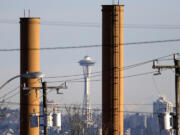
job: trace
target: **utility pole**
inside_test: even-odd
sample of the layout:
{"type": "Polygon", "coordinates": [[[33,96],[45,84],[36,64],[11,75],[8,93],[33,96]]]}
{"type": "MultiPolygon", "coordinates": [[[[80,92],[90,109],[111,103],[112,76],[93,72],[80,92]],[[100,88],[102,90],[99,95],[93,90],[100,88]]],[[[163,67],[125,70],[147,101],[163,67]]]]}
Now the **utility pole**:
{"type": "Polygon", "coordinates": [[[47,82],[42,82],[43,94],[43,109],[44,113],[43,111],[44,116],[44,135],[48,135],[48,130],[46,122],[47,123],[45,120],[46,120],[47,110],[47,82]]]}
{"type": "Polygon", "coordinates": [[[59,86],[49,86],[48,88],[47,83],[48,82],[42,82],[42,87],[24,87],[23,90],[28,91],[40,89],[44,90],[43,91],[43,109],[44,123],[44,135],[48,135],[48,131],[47,120],[47,116],[46,118],[47,114],[47,90],[49,89],[58,91],[57,92],[57,94],[64,94],[59,91],[61,89],[67,89],[66,83],[64,83],[59,86]]]}
{"type": "Polygon", "coordinates": [[[175,126],[174,126],[176,130],[176,135],[180,135],[180,60],[177,60],[175,57],[175,53],[174,55],[174,65],[156,65],[156,61],[153,62],[153,67],[151,68],[156,69],[158,69],[159,74],[162,68],[163,69],[175,69],[175,96],[176,100],[175,98],[176,109],[175,126]]]}
{"type": "Polygon", "coordinates": [[[180,135],[180,60],[175,60],[174,63],[175,61],[175,66],[179,67],[175,69],[175,89],[176,93],[175,91],[176,95],[175,93],[176,97],[176,135],[180,135]]]}

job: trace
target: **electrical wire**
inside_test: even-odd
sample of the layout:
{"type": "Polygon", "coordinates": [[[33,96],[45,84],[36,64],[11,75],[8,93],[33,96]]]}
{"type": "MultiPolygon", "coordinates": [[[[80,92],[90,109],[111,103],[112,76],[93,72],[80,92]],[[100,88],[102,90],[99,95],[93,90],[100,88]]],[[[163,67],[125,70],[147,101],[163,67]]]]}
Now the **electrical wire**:
{"type": "MultiPolygon", "coordinates": [[[[61,109],[66,110],[67,108],[69,109],[73,109],[86,110],[86,108],[80,107],[83,105],[79,105],[73,104],[67,106],[65,103],[63,106],[56,106],[57,109],[61,109]]],[[[15,105],[28,106],[26,105],[31,106],[43,106],[40,104],[25,104],[21,103],[21,104],[17,102],[0,102],[0,104],[8,103],[6,104],[11,105],[15,105]]],[[[137,111],[117,111],[117,112],[132,113],[137,113],[152,114],[160,114],[157,112],[151,112],[137,111]]],[[[108,108],[107,110],[104,109],[103,111],[102,108],[93,108],[90,110],[94,111],[103,112],[101,111],[105,112],[107,111],[109,112],[108,108]]],[[[125,105],[136,105],[134,104],[122,104],[125,105]]],[[[139,105],[137,106],[142,105],[144,106],[146,104],[137,104],[139,105]]],[[[48,104],[48,106],[51,106],[51,104],[48,104]]]]}
{"type": "MultiPolygon", "coordinates": [[[[157,72],[147,72],[145,73],[141,73],[133,75],[126,76],[123,78],[128,78],[133,77],[142,76],[155,73],[157,72]]],[[[84,82],[82,81],[76,81],[78,80],[82,80],[80,79],[74,79],[67,81],[68,80],[64,81],[56,81],[48,82],[46,83],[51,83],[64,82],[77,82],[75,83],[80,82],[84,82]]],[[[4,99],[5,100],[7,100],[17,95],[18,94],[20,93],[18,92],[16,92],[16,93],[4,99]]],[[[98,80],[91,80],[95,82],[102,81],[100,79],[98,80]]],[[[51,92],[53,91],[48,91],[48,93],[51,92]]],[[[43,96],[39,97],[42,98],[42,97],[43,96]]]]}
{"type": "MultiPolygon", "coordinates": [[[[171,56],[175,54],[171,54],[169,55],[163,56],[156,59],[150,60],[143,62],[135,64],[128,66],[126,67],[131,68],[129,67],[133,68],[137,66],[139,66],[153,61],[154,60],[160,60],[171,56]]],[[[46,83],[51,83],[66,82],[82,82],[81,80],[85,78],[77,78],[75,79],[64,80],[56,81],[49,81],[46,83]]],[[[133,75],[128,76],[124,76],[124,78],[128,78],[132,77],[141,76],[149,74],[157,73],[155,72],[147,72],[145,73],[141,73],[133,75]]],[[[57,76],[52,78],[56,78],[61,77],[59,78],[63,77],[61,78],[66,77],[70,77],[84,75],[82,74],[75,74],[77,75],[63,76],[57,76]]],[[[19,92],[16,92],[16,93],[9,97],[4,100],[7,100],[17,95],[19,92]]],[[[101,81],[100,79],[98,80],[93,80],[91,81],[98,82],[96,81],[101,81]]],[[[94,72],[97,73],[99,72],[94,72]]],[[[49,78],[51,78],[50,76],[49,78]]]]}
{"type": "MultiPolygon", "coordinates": [[[[86,110],[86,108],[80,106],[83,106],[81,105],[72,104],[67,106],[65,103],[63,106],[56,106],[57,109],[62,110],[66,110],[67,108],[72,110],[77,109],[75,110],[79,110],[83,111],[81,110],[86,110]]],[[[21,104],[17,102],[0,102],[0,104],[8,103],[7,104],[9,105],[13,105],[18,106],[16,105],[23,106],[28,106],[26,105],[31,106],[43,106],[40,104],[22,104],[21,102],[21,104]]],[[[124,110],[126,111],[116,111],[116,112],[131,113],[135,113],[150,114],[160,114],[157,112],[153,112],[137,111],[128,111],[124,110]]],[[[91,108],[92,111],[97,112],[103,112],[101,111],[105,112],[109,112],[109,111],[108,109],[104,109],[104,110],[101,108],[97,108],[98,107],[94,108],[91,108]]],[[[135,105],[133,104],[122,104],[125,105],[135,105]]],[[[139,105],[137,106],[142,105],[144,106],[146,104],[137,104],[139,105]]],[[[48,106],[51,106],[51,104],[48,104],[48,106]]],[[[37,112],[35,113],[39,113],[41,112],[37,112]]],[[[162,107],[161,109],[163,109],[162,107]]]]}
{"type": "MultiPolygon", "coordinates": [[[[14,89],[10,91],[1,97],[0,98],[0,99],[7,100],[15,96],[21,92],[18,91],[16,90],[18,90],[19,87],[20,89],[20,85],[18,86],[14,89]],[[8,95],[13,93],[14,92],[16,91],[18,92],[15,93],[12,95],[6,98],[4,98],[8,95]]],[[[34,84],[38,82],[40,80],[38,80],[33,83],[31,84],[34,84]]]]}
{"type": "MultiPolygon", "coordinates": [[[[154,59],[150,60],[143,62],[142,62],[135,64],[124,67],[124,69],[128,69],[136,67],[142,65],[146,64],[155,60],[161,60],[168,57],[173,56],[175,55],[175,54],[171,54],[169,55],[164,56],[154,59]]],[[[67,81],[71,82],[76,81],[80,81],[85,78],[76,78],[74,79],[66,80],[56,81],[46,82],[48,83],[63,82],[67,81]]],[[[157,73],[155,72],[147,72],[145,73],[141,73],[128,76],[124,76],[124,78],[128,78],[132,77],[141,76],[149,74],[157,73]]],[[[66,77],[70,77],[84,75],[82,74],[75,74],[77,75],[63,76],[49,77],[46,78],[56,78],[60,77],[61,78],[66,77]]],[[[17,95],[18,94],[20,93],[18,92],[14,93],[16,94],[11,95],[11,96],[6,98],[5,100],[7,100],[17,95]]],[[[175,53],[177,54],[176,55],[179,55],[179,53],[175,53]]],[[[99,72],[93,72],[96,73],[101,73],[99,72]]],[[[93,80],[96,81],[101,81],[99,80],[93,80]]]]}
{"type": "Polygon", "coordinates": [[[7,93],[5,94],[1,97],[0,98],[1,99],[5,98],[7,96],[17,90],[20,86],[18,84],[18,86],[11,90],[7,93]]]}
{"type": "MultiPolygon", "coordinates": [[[[53,81],[47,81],[47,83],[53,83],[64,82],[84,82],[83,79],[85,78],[79,78],[75,79],[67,80],[53,81]],[[81,81],[81,80],[82,80],[83,81],[81,81]]],[[[150,74],[153,74],[157,72],[143,72],[145,73],[141,73],[127,76],[121,77],[119,78],[124,78],[125,79],[133,77],[142,76],[150,74]]],[[[97,80],[91,80],[91,82],[93,82],[102,81],[99,79],[97,80]]]]}
{"type": "Polygon", "coordinates": [[[11,99],[12,98],[20,93],[19,91],[14,94],[4,99],[5,100],[11,99]]]}
{"type": "MultiPolygon", "coordinates": [[[[84,104],[65,104],[55,103],[55,104],[59,106],[59,107],[72,106],[81,106],[84,104]]],[[[131,103],[133,104],[121,104],[119,105],[132,106],[151,106],[154,104],[137,104],[131,103]]],[[[11,105],[15,104],[18,105],[16,104],[20,105],[20,103],[18,102],[12,102],[8,101],[2,102],[1,100],[0,104],[6,103],[9,104],[13,104],[11,105]]],[[[37,104],[39,105],[35,104],[21,104],[23,105],[27,105],[40,106],[44,106],[41,104],[37,104]]],[[[92,106],[97,105],[102,106],[102,104],[91,104],[92,106]]],[[[54,103],[52,103],[53,104],[49,103],[47,104],[50,106],[52,105],[53,107],[54,103]]]]}
{"type": "MultiPolygon", "coordinates": [[[[77,80],[82,80],[82,78],[77,79],[65,80],[64,81],[60,80],[62,81],[56,81],[46,82],[48,83],[52,83],[65,82],[82,82],[84,81],[79,81],[77,80]]],[[[128,78],[133,77],[142,76],[155,73],[156,72],[145,72],[147,73],[142,73],[128,76],[123,77],[125,78],[128,78]]],[[[2,95],[1,99],[2,98],[5,100],[7,100],[17,95],[18,93],[19,95],[19,91],[10,96],[6,98],[5,99],[2,95]]],[[[92,80],[92,82],[95,81],[93,82],[102,81],[100,79],[98,80],[92,80]]],[[[13,92],[9,92],[9,94],[11,93],[13,92]]],[[[19,88],[19,87],[18,86],[18,88],[19,88]]],[[[17,88],[16,87],[16,89],[17,89],[17,88]]]]}
{"type": "MultiPolygon", "coordinates": [[[[80,49],[89,48],[104,47],[113,47],[109,45],[83,45],[81,46],[72,46],[56,47],[47,47],[36,49],[38,48],[33,48],[29,49],[29,51],[38,50],[44,51],[45,50],[60,50],[75,49],[80,49]]],[[[123,43],[118,45],[122,45],[127,46],[138,45],[145,45],[152,44],[163,43],[176,42],[180,42],[180,39],[170,39],[168,40],[164,40],[148,41],[137,42],[123,43]]],[[[17,48],[13,48],[15,49],[0,49],[0,52],[16,52],[21,50],[22,51],[24,50],[17,48]]],[[[168,45],[166,44],[160,44],[163,45],[168,45]]]]}
{"type": "Polygon", "coordinates": [[[152,81],[154,85],[156,91],[160,96],[160,92],[158,86],[154,77],[152,75],[152,81]]]}
{"type": "MultiPolygon", "coordinates": [[[[129,66],[125,66],[121,68],[120,68],[117,70],[115,71],[118,71],[121,70],[119,71],[126,70],[137,67],[150,63],[156,60],[160,61],[163,60],[164,60],[164,58],[170,57],[175,55],[179,55],[179,53],[175,53],[175,54],[166,55],[161,57],[145,61],[134,64],[128,65],[129,66]]],[[[83,74],[73,74],[71,75],[65,75],[51,76],[43,77],[47,79],[59,78],[63,78],[76,77],[85,75],[83,74]]],[[[102,71],[98,71],[90,73],[91,75],[91,77],[98,76],[96,75],[93,74],[98,74],[102,73],[102,71]]],[[[99,76],[101,75],[97,75],[99,76]]]]}
{"type": "MultiPolygon", "coordinates": [[[[96,28],[100,28],[102,27],[101,23],[89,22],[80,22],[64,21],[41,21],[40,24],[44,26],[58,26],[75,27],[87,27],[92,28],[92,27],[96,28]]],[[[169,30],[167,29],[173,29],[171,30],[176,29],[174,30],[180,29],[180,25],[170,25],[154,24],[124,24],[123,26],[124,28],[137,29],[165,29],[169,30]]],[[[19,24],[19,21],[18,20],[8,19],[0,19],[0,23],[3,24],[19,24]]]]}

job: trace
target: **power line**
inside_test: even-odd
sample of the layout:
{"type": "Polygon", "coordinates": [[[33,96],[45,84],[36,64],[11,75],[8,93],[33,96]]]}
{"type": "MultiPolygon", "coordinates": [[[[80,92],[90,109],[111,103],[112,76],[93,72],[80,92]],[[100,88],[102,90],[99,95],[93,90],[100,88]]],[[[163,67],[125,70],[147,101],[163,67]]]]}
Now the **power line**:
{"type": "Polygon", "coordinates": [[[152,81],[154,85],[155,89],[160,96],[160,92],[157,84],[155,79],[153,78],[155,77],[152,77],[152,81]]]}
{"type": "MultiPolygon", "coordinates": [[[[83,82],[83,80],[85,78],[79,78],[75,79],[67,80],[53,81],[49,81],[46,83],[52,83],[63,82],[83,82]],[[82,81],[81,81],[81,80],[82,80],[82,81]]],[[[140,76],[148,75],[149,74],[153,74],[157,72],[143,72],[145,73],[141,73],[127,76],[121,77],[122,78],[126,78],[124,79],[128,78],[140,76]]],[[[95,80],[91,80],[91,82],[93,82],[102,81],[99,79],[95,80]]]]}
{"type": "MultiPolygon", "coordinates": [[[[7,100],[17,95],[18,93],[19,95],[19,91],[15,93],[14,92],[18,90],[19,87],[20,89],[20,85],[18,86],[4,95],[1,97],[0,98],[1,99],[7,100]],[[12,94],[13,92],[14,94],[6,98],[5,97],[10,94],[12,94]]],[[[39,81],[40,80],[38,80],[33,83],[33,84],[39,81]]]]}
{"type": "MultiPolygon", "coordinates": [[[[46,47],[38,49],[34,48],[29,49],[30,51],[37,50],[42,50],[40,51],[49,50],[61,50],[74,49],[78,49],[91,48],[102,47],[102,45],[84,45],[80,46],[72,46],[56,47],[46,47]]],[[[122,45],[126,46],[139,45],[145,45],[152,44],[163,43],[176,42],[180,42],[180,39],[171,39],[167,40],[163,40],[149,41],[134,42],[126,43],[119,44],[122,45]]],[[[15,49],[0,49],[0,52],[12,52],[21,51],[19,50],[23,51],[24,50],[17,48],[13,48],[15,49]]],[[[111,47],[108,45],[103,45],[103,47],[111,47]]],[[[165,45],[167,44],[162,44],[165,45]]]]}
{"type": "MultiPolygon", "coordinates": [[[[133,77],[142,76],[155,73],[157,72],[144,72],[146,73],[141,73],[132,75],[126,76],[123,78],[128,78],[133,77]]],[[[50,81],[46,83],[52,83],[65,82],[82,82],[84,81],[79,81],[77,80],[82,80],[82,78],[77,79],[65,80],[64,81],[60,80],[62,81],[50,81]]],[[[19,95],[19,91],[17,92],[12,95],[4,99],[4,97],[5,96],[0,97],[2,98],[5,100],[7,100],[17,95],[18,93],[19,95]]],[[[100,79],[98,80],[92,80],[92,83],[94,81],[95,82],[102,81],[100,79]]],[[[8,94],[12,93],[13,92],[15,91],[10,91],[8,94]]],[[[19,88],[18,86],[16,89],[16,91],[18,87],[19,88]]]]}
{"type": "MultiPolygon", "coordinates": [[[[55,108],[60,109],[66,110],[68,107],[68,109],[72,109],[73,110],[74,109],[85,110],[86,108],[81,107],[82,105],[77,104],[79,105],[72,104],[68,106],[65,104],[62,105],[64,106],[58,106],[55,108]]],[[[0,102],[0,104],[8,103],[6,104],[11,105],[23,105],[21,106],[26,105],[24,106],[28,105],[29,107],[29,105],[36,106],[41,106],[43,105],[31,104],[21,104],[17,102],[0,102]]],[[[157,112],[152,112],[138,111],[118,111],[118,112],[133,113],[137,113],[152,114],[160,114],[157,112]]],[[[102,108],[93,108],[90,110],[95,111],[102,112],[102,110],[102,108]]],[[[143,105],[143,106],[146,104],[122,104],[125,105],[131,105],[129,106],[134,105],[143,105]]],[[[104,111],[110,111],[108,110],[103,110],[104,111]]],[[[51,104],[48,104],[49,107],[51,104]]]]}
{"type": "MultiPolygon", "coordinates": [[[[126,66],[122,67],[124,68],[117,69],[121,71],[123,70],[126,70],[140,66],[153,62],[155,60],[159,60],[157,61],[165,60],[163,59],[171,56],[174,56],[175,54],[169,54],[171,55],[167,55],[157,58],[145,61],[134,64],[133,64],[126,66]]],[[[66,78],[73,77],[82,76],[85,74],[75,74],[71,75],[62,75],[45,77],[43,77],[49,79],[58,78],[66,78]]],[[[103,71],[95,71],[97,72],[92,72],[91,75],[95,75],[90,77],[98,76],[93,74],[99,74],[103,71]]],[[[179,55],[179,53],[175,53],[177,54],[175,55],[179,55]]]]}
{"type": "Polygon", "coordinates": [[[4,98],[10,94],[14,92],[19,88],[21,87],[19,86],[16,87],[8,92],[9,93],[4,94],[1,98],[0,96],[0,100],[2,98],[4,98]]]}
{"type": "MultiPolygon", "coordinates": [[[[121,104],[119,105],[124,105],[129,106],[133,105],[142,106],[140,105],[145,106],[152,106],[153,104],[148,103],[150,104],[145,104],[131,103],[133,104],[127,103],[129,104],[121,104]]],[[[81,106],[84,104],[66,104],[54,103],[60,106],[61,107],[68,106],[66,105],[71,106],[75,106],[73,105],[77,106],[81,106]]],[[[0,101],[0,104],[6,103],[11,104],[21,104],[19,102],[15,102],[7,101],[4,102],[0,101]]],[[[31,105],[40,106],[44,106],[41,104],[27,104],[21,103],[24,105],[31,105]]],[[[101,106],[103,104],[90,104],[93,105],[97,105],[101,106]]],[[[48,105],[51,105],[51,102],[49,102],[48,105]]]]}
{"type": "Polygon", "coordinates": [[[14,94],[4,99],[5,100],[11,99],[12,98],[21,92],[18,92],[20,91],[17,92],[14,94]]]}
{"type": "MultiPolygon", "coordinates": [[[[86,27],[93,28],[91,27],[98,28],[102,28],[101,23],[89,22],[80,22],[64,21],[41,21],[41,23],[40,24],[44,26],[57,26],[74,27],[86,27]]],[[[124,24],[123,28],[139,29],[177,29],[175,30],[180,29],[180,25],[172,25],[156,24],[124,24]]],[[[18,20],[6,19],[0,19],[0,23],[3,24],[18,24],[19,21],[18,20]]]]}
{"type": "MultiPolygon", "coordinates": [[[[159,57],[158,58],[146,61],[134,64],[124,67],[121,69],[118,70],[126,70],[131,68],[135,68],[135,67],[143,65],[151,62],[155,60],[163,60],[168,57],[173,56],[175,55],[175,54],[169,54],[171,55],[167,55],[159,57]]],[[[67,81],[72,82],[82,82],[81,80],[85,78],[76,78],[74,79],[65,80],[46,82],[48,83],[52,83],[63,82],[67,81]]],[[[124,78],[128,78],[133,77],[146,75],[155,73],[157,72],[144,72],[146,73],[142,73],[126,76],[124,76],[124,78]]],[[[66,76],[68,75],[61,76],[47,77],[45,78],[62,78],[69,77],[80,76],[84,74],[76,74],[74,75],[70,75],[66,76]]],[[[6,98],[5,100],[7,100],[17,95],[19,92],[14,93],[16,94],[11,95],[11,96],[6,98]]],[[[91,74],[93,74],[100,73],[101,71],[99,72],[95,72],[91,74]]],[[[98,80],[91,80],[96,82],[99,81],[100,81],[100,79],[98,80]]],[[[176,53],[177,56],[178,54],[179,56],[179,53],[176,53]]],[[[96,75],[94,76],[98,76],[100,75],[96,75]]],[[[3,97],[4,96],[0,97],[3,98],[3,97]]],[[[9,93],[11,93],[10,91],[9,93]]]]}

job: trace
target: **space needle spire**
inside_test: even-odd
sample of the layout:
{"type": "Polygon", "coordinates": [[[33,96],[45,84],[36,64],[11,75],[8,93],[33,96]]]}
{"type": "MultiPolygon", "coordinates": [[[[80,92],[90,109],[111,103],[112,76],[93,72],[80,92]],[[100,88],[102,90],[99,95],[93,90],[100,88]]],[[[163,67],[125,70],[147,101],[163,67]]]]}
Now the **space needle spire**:
{"type": "Polygon", "coordinates": [[[80,66],[84,67],[83,68],[84,80],[84,91],[83,106],[83,112],[85,123],[87,127],[91,125],[92,125],[92,112],[90,102],[90,79],[91,69],[91,65],[92,67],[95,63],[89,56],[85,56],[84,59],[80,60],[79,62],[80,66]]]}

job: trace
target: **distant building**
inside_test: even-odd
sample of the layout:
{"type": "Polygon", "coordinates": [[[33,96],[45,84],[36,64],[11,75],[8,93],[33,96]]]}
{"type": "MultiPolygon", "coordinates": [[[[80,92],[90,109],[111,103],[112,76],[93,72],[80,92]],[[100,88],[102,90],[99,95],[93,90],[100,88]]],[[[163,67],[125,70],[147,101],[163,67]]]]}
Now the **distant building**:
{"type": "Polygon", "coordinates": [[[140,113],[136,113],[136,114],[126,116],[124,121],[125,131],[125,135],[148,135],[147,132],[147,116],[140,113]]]}
{"type": "Polygon", "coordinates": [[[160,127],[159,123],[158,114],[165,113],[169,113],[174,112],[174,108],[173,103],[167,100],[164,96],[160,96],[153,104],[153,120],[154,118],[153,123],[154,127],[151,128],[158,127],[158,129],[159,131],[156,130],[156,132],[161,132],[161,135],[173,135],[174,130],[161,130],[160,127]]]}
{"type": "Polygon", "coordinates": [[[174,106],[173,108],[173,103],[167,100],[164,96],[160,96],[153,104],[153,112],[154,114],[159,113],[169,112],[173,112],[174,110],[173,111],[174,106]]]}
{"type": "Polygon", "coordinates": [[[127,135],[173,135],[174,131],[172,130],[160,130],[159,125],[159,123],[158,114],[161,113],[173,112],[174,109],[173,104],[164,97],[162,96],[160,96],[153,104],[153,113],[151,114],[141,114],[143,113],[129,114],[125,115],[124,120],[124,134],[127,135]]]}
{"type": "Polygon", "coordinates": [[[129,128],[125,130],[125,135],[131,135],[131,129],[129,128]]]}

